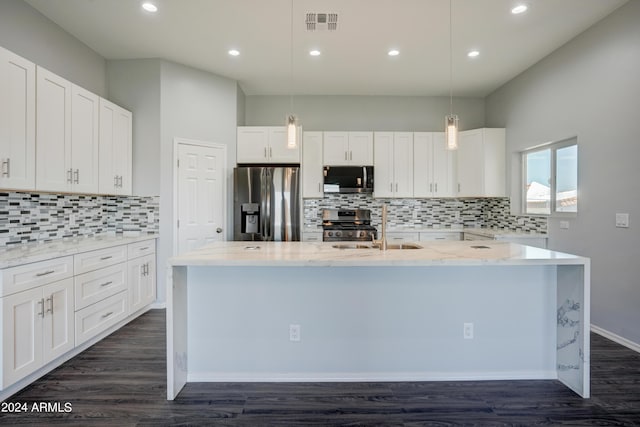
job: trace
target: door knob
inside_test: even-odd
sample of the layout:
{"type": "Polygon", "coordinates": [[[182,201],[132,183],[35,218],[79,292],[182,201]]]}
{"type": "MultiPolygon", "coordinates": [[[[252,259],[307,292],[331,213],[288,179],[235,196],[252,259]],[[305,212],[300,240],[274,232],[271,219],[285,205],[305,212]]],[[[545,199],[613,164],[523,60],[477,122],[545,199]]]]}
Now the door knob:
{"type": "Polygon", "coordinates": [[[218,233],[222,233],[223,229],[222,231],[222,228],[217,228],[216,231],[218,233]]]}

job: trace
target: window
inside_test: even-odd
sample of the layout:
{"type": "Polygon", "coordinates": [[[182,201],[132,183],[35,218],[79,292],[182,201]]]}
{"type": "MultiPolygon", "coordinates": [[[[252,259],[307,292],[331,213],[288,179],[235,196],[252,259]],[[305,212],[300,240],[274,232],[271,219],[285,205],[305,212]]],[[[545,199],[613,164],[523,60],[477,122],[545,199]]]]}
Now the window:
{"type": "Polygon", "coordinates": [[[577,214],[577,138],[567,140],[534,148],[523,152],[524,187],[523,208],[525,214],[551,215],[577,214]]]}

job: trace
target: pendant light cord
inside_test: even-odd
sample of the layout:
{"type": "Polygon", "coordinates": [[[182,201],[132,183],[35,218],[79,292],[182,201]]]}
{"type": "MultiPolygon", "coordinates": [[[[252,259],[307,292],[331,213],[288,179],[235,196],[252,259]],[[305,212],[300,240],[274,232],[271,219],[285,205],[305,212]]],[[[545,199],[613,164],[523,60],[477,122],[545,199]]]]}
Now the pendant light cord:
{"type": "Polygon", "coordinates": [[[449,32],[449,43],[450,51],[449,49],[450,63],[450,115],[453,115],[452,102],[452,95],[453,91],[452,86],[452,70],[453,66],[452,39],[452,0],[449,0],[449,25],[450,23],[449,32]]]}
{"type": "Polygon", "coordinates": [[[293,39],[294,21],[293,14],[294,8],[293,10],[294,5],[293,0],[291,0],[290,26],[290,86],[290,113],[288,114],[293,114],[293,104],[294,80],[293,75],[294,77],[293,70],[293,39]]]}

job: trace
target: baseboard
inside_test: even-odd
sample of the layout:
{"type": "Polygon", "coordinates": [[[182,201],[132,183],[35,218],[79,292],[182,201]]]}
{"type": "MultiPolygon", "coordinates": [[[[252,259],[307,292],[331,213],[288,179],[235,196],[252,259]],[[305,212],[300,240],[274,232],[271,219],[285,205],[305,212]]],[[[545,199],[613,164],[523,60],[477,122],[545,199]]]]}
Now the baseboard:
{"type": "Polygon", "coordinates": [[[591,331],[608,339],[639,353],[640,353],[640,344],[634,342],[604,329],[592,324],[591,325],[591,331]]]}
{"type": "Polygon", "coordinates": [[[554,380],[558,378],[556,371],[513,371],[511,372],[395,372],[390,373],[376,372],[350,373],[346,372],[334,373],[261,373],[237,372],[233,373],[223,372],[196,372],[187,374],[187,382],[394,382],[417,381],[482,381],[505,380],[554,380]]]}
{"type": "Polygon", "coordinates": [[[152,309],[166,309],[166,302],[155,302],[150,305],[151,310],[152,309]]]}

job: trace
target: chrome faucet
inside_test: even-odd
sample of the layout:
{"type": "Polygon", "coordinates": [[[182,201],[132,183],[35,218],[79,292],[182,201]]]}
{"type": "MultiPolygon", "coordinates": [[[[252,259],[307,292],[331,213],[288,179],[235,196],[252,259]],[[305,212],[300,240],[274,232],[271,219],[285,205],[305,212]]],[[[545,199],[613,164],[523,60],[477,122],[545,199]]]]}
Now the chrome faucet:
{"type": "Polygon", "coordinates": [[[378,246],[380,250],[385,251],[387,250],[386,228],[387,218],[387,205],[383,203],[382,207],[381,234],[381,238],[376,241],[374,237],[373,242],[374,246],[378,246]]]}

